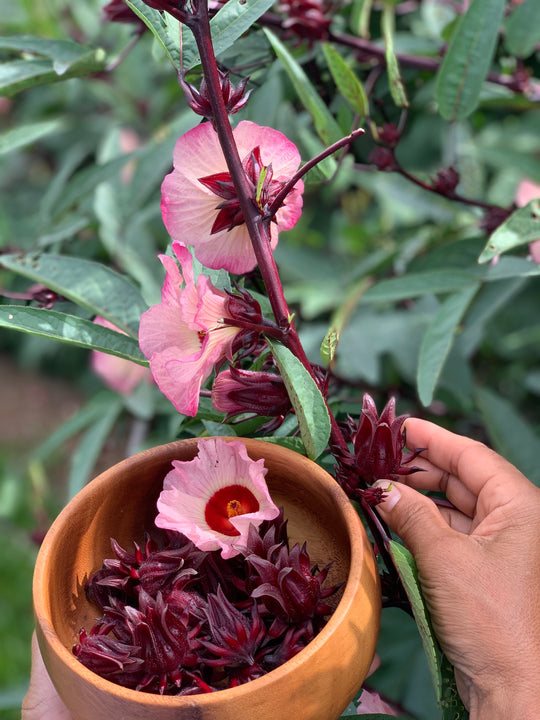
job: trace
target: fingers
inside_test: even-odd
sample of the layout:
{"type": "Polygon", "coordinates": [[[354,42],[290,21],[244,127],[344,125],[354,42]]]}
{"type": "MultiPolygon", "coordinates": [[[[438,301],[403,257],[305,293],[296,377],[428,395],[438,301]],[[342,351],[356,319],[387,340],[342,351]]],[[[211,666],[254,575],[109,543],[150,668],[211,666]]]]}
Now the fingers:
{"type": "Polygon", "coordinates": [[[407,486],[393,481],[379,480],[373,485],[388,490],[387,498],[377,506],[377,510],[393,531],[401,538],[415,557],[423,548],[432,547],[445,540],[449,533],[453,532],[435,505],[430,499],[407,486]]]}
{"type": "MultiPolygon", "coordinates": [[[[513,466],[502,457],[479,442],[452,433],[430,422],[410,417],[405,424],[407,444],[408,449],[426,448],[422,455],[430,463],[424,483],[433,482],[433,486],[424,488],[438,490],[441,483],[449,484],[451,478],[457,479],[476,498],[485,486],[497,481],[504,473],[509,496],[514,494],[523,486],[529,486],[529,481],[513,466]]],[[[466,497],[463,497],[464,507],[468,507],[466,497]]],[[[415,479],[414,483],[423,481],[415,479]]],[[[421,464],[420,457],[417,464],[421,464]]]]}
{"type": "Polygon", "coordinates": [[[414,462],[415,466],[422,468],[422,472],[414,473],[408,476],[405,476],[399,479],[409,486],[419,490],[427,490],[444,493],[449,501],[462,513],[472,518],[476,509],[477,497],[462,483],[460,479],[446,471],[434,465],[428,460],[420,456],[414,462]]]}
{"type": "Polygon", "coordinates": [[[34,632],[32,639],[32,669],[30,686],[22,704],[22,720],[72,720],[72,716],[58,695],[50,679],[39,650],[37,639],[34,632]]]}

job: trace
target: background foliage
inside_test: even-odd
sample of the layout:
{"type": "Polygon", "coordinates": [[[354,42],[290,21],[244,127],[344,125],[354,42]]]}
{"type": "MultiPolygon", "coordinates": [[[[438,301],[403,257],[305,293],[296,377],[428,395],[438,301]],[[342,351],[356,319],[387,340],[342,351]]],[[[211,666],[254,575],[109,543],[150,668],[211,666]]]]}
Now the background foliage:
{"type": "MultiPolygon", "coordinates": [[[[322,5],[332,20],[331,33],[304,41],[279,27],[280,9],[260,0],[230,2],[215,22],[219,60],[235,80],[249,72],[252,97],[237,117],[279,129],[297,144],[305,161],[361,124],[367,130],[346,155],[334,155],[308,174],[302,219],[293,230],[281,235],[276,254],[288,301],[293,307],[311,360],[320,363],[320,347],[330,327],[340,342],[333,363],[335,412],[358,415],[364,390],[370,392],[382,406],[390,394],[397,397],[399,411],[430,419],[491,444],[538,484],[540,441],[538,343],[540,339],[538,266],[530,259],[527,243],[540,236],[535,202],[518,212],[513,203],[521,180],[540,182],[540,151],[539,14],[537,2],[413,0],[322,5]],[[245,31],[264,13],[262,22],[245,31]]],[[[155,388],[145,382],[127,397],[104,388],[88,366],[88,348],[99,348],[141,363],[136,331],[140,312],[159,299],[162,276],[156,257],[170,243],[159,214],[159,186],[170,165],[175,139],[199,122],[181,95],[172,64],[178,64],[178,29],[137,0],[129,4],[156,26],[134,42],[133,26],[102,22],[99,1],[0,2],[4,31],[0,42],[0,288],[6,294],[25,294],[32,283],[42,283],[64,297],[50,312],[6,296],[0,308],[0,351],[7,360],[50,381],[68,380],[76,395],[77,410],[46,439],[29,447],[0,441],[0,493],[2,646],[9,649],[0,660],[0,717],[15,718],[28,675],[28,644],[31,627],[30,575],[36,548],[29,537],[43,532],[61,506],[96,472],[111,444],[117,456],[177,437],[207,433],[255,434],[260,421],[246,421],[231,429],[204,397],[198,419],[181,418],[155,388]],[[128,334],[123,336],[90,323],[96,314],[105,316],[128,334]]],[[[380,644],[382,667],[369,682],[418,720],[436,717],[435,698],[415,623],[402,613],[385,609],[380,644]]],[[[194,67],[189,79],[198,83],[196,50],[188,35],[184,41],[184,66],[194,67]]],[[[290,438],[296,429],[294,416],[277,433],[290,438]]]]}

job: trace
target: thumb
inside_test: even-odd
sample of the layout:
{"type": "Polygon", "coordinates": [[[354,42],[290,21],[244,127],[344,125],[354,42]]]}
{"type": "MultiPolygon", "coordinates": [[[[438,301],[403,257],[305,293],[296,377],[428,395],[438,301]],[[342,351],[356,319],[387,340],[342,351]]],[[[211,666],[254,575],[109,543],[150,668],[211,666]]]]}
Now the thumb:
{"type": "Polygon", "coordinates": [[[377,507],[377,511],[390,528],[399,536],[414,555],[446,536],[451,530],[435,505],[430,499],[406,485],[389,480],[377,480],[373,486],[385,490],[385,499],[377,507]]]}

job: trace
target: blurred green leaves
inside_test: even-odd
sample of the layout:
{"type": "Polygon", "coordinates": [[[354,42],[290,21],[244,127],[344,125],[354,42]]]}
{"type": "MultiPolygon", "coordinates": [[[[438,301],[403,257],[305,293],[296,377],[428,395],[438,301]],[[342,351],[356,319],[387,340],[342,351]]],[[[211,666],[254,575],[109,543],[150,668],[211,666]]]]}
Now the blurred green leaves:
{"type": "Polygon", "coordinates": [[[86,76],[102,71],[106,64],[106,52],[100,48],[89,48],[69,40],[48,39],[26,35],[0,38],[0,50],[8,50],[22,56],[0,63],[0,95],[12,96],[25,89],[72,78],[86,76]]]}
{"type": "Polygon", "coordinates": [[[448,49],[445,55],[437,76],[436,97],[441,115],[448,121],[462,120],[472,113],[477,107],[481,90],[488,73],[493,57],[506,0],[472,0],[467,11],[459,18],[448,49]]]}

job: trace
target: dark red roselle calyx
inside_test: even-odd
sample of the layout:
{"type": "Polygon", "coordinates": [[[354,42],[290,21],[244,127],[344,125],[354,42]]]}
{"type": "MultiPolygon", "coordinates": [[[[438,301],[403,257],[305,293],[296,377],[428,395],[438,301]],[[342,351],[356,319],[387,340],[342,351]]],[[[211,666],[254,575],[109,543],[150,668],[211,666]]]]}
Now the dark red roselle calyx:
{"type": "Polygon", "coordinates": [[[379,171],[392,171],[396,169],[397,165],[393,150],[386,147],[377,146],[370,154],[368,158],[369,163],[374,164],[379,171]]]}
{"type": "Polygon", "coordinates": [[[253,416],[271,417],[280,418],[281,423],[292,407],[283,379],[280,375],[263,371],[257,371],[243,370],[236,367],[232,367],[217,375],[212,388],[212,402],[216,410],[226,413],[227,420],[237,415],[247,413],[253,416]]]}
{"type": "Polygon", "coordinates": [[[156,542],[147,535],[143,547],[134,542],[134,552],[127,551],[115,540],[111,538],[111,545],[116,557],[104,560],[103,567],[91,576],[86,587],[86,593],[88,598],[102,608],[107,605],[111,593],[121,599],[136,598],[139,587],[154,595],[166,586],[172,586],[181,581],[183,587],[189,580],[203,560],[204,554],[191,542],[178,533],[173,533],[164,548],[159,548],[156,542]]]}
{"type": "Polygon", "coordinates": [[[142,589],[139,594],[139,609],[125,606],[126,622],[132,634],[134,644],[141,648],[145,674],[136,689],[140,689],[157,683],[159,693],[163,695],[170,681],[180,688],[184,678],[184,669],[196,666],[200,660],[196,651],[200,644],[197,638],[200,626],[188,627],[188,614],[184,608],[176,608],[165,601],[159,592],[155,600],[142,589]]]}
{"type": "Polygon", "coordinates": [[[78,660],[88,668],[102,677],[125,687],[135,689],[142,679],[144,672],[144,661],[142,657],[140,648],[130,644],[123,643],[106,634],[92,632],[88,635],[83,628],[79,635],[79,643],[74,646],[73,651],[78,660]]]}
{"type": "Polygon", "coordinates": [[[250,528],[246,544],[237,556],[225,560],[218,551],[203,551],[196,548],[180,533],[160,530],[129,552],[113,541],[114,557],[104,561],[103,567],[93,575],[88,585],[88,596],[99,604],[102,614],[88,635],[83,629],[73,652],[87,667],[111,681],[134,690],[172,695],[189,695],[236,686],[258,677],[285,662],[307,645],[324,624],[331,609],[324,601],[336,588],[322,588],[329,569],[312,568],[306,548],[296,545],[289,551],[287,525],[282,508],[277,517],[250,528]]]}
{"type": "Polygon", "coordinates": [[[209,628],[208,639],[204,638],[199,639],[211,656],[204,658],[204,663],[211,667],[229,667],[241,672],[241,676],[247,680],[260,676],[264,671],[258,661],[261,655],[261,647],[265,639],[267,630],[260,616],[257,603],[252,600],[249,614],[239,611],[227,598],[219,586],[216,593],[208,595],[208,603],[206,613],[209,628]]]}
{"type": "Polygon", "coordinates": [[[284,15],[282,26],[284,30],[289,31],[289,35],[293,35],[303,39],[307,39],[311,42],[324,39],[328,36],[328,31],[332,23],[332,13],[335,8],[335,3],[330,0],[281,0],[276,10],[284,15]]]}
{"type": "Polygon", "coordinates": [[[378,137],[378,141],[387,148],[394,149],[398,144],[401,138],[401,132],[395,124],[391,123],[385,123],[381,126],[376,128],[376,133],[378,137]]]}
{"type": "Polygon", "coordinates": [[[185,22],[187,23],[192,14],[192,6],[202,0],[143,0],[145,4],[154,9],[167,12],[181,22],[185,22]]]}
{"type": "MultiPolygon", "coordinates": [[[[252,90],[246,91],[246,86],[249,79],[248,77],[242,79],[235,88],[229,78],[229,73],[218,68],[219,81],[221,92],[227,113],[230,115],[234,114],[244,107],[248,100],[252,90]]],[[[183,75],[180,75],[179,80],[181,86],[184,91],[189,105],[197,114],[211,119],[213,115],[212,105],[210,99],[209,90],[205,78],[202,79],[199,90],[192,84],[186,81],[183,75]]]]}
{"type": "Polygon", "coordinates": [[[354,493],[363,483],[370,485],[378,479],[390,478],[396,475],[405,475],[417,472],[420,468],[408,465],[422,450],[404,454],[406,439],[403,424],[408,415],[395,416],[395,398],[390,398],[380,416],[378,416],[376,406],[370,395],[366,393],[363,398],[362,412],[357,424],[350,417],[344,430],[346,439],[353,445],[353,452],[342,452],[338,456],[338,466],[336,477],[348,494],[354,493]]]}
{"type": "Polygon", "coordinates": [[[131,9],[123,0],[112,0],[102,8],[102,17],[104,21],[113,22],[118,22],[128,24],[132,24],[136,26],[137,31],[142,33],[146,28],[145,24],[131,9]]]}
{"type": "Polygon", "coordinates": [[[287,624],[295,624],[316,620],[331,613],[331,607],[321,601],[337,591],[338,586],[323,589],[322,585],[326,578],[329,570],[328,566],[321,571],[316,568],[310,568],[310,561],[305,545],[296,544],[289,552],[283,545],[278,551],[274,562],[269,561],[255,555],[248,555],[246,559],[257,575],[254,581],[255,587],[251,594],[252,597],[263,600],[265,606],[277,619],[287,624]]]}
{"type": "Polygon", "coordinates": [[[459,173],[452,167],[444,168],[438,171],[436,176],[432,184],[434,189],[438,192],[444,195],[452,195],[455,191],[460,181],[459,173]]]}

